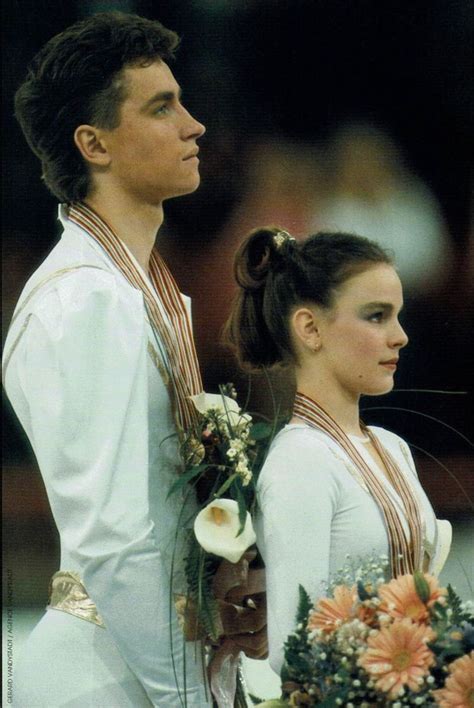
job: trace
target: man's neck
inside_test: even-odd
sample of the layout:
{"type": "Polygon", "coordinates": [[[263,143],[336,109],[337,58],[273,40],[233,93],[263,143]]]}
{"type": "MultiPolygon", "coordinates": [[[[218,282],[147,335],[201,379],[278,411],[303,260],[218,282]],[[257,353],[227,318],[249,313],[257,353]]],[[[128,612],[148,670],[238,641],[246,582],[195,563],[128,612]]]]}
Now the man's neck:
{"type": "Polygon", "coordinates": [[[118,237],[124,242],[145,272],[148,273],[150,256],[156,239],[157,233],[163,221],[163,204],[153,205],[138,203],[125,197],[118,200],[115,196],[109,199],[108,196],[92,194],[83,201],[108,223],[118,237]]]}

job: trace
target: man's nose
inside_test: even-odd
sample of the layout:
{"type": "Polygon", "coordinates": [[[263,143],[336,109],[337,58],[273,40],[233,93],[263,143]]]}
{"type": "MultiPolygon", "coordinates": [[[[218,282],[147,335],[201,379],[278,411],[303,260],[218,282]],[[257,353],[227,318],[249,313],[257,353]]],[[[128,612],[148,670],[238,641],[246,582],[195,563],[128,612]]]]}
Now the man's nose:
{"type": "Polygon", "coordinates": [[[197,139],[201,137],[205,133],[206,129],[204,125],[197,120],[191,115],[187,109],[183,108],[184,112],[185,125],[184,130],[184,134],[187,139],[192,138],[197,139]]]}

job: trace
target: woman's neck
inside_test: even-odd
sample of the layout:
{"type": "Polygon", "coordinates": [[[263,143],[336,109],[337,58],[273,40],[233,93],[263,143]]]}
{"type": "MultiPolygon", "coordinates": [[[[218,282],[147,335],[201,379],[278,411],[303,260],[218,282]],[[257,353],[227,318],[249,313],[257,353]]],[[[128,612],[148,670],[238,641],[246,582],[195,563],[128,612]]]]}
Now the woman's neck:
{"type": "MultiPolygon", "coordinates": [[[[302,371],[296,371],[296,383],[297,391],[312,399],[317,403],[332,417],[345,433],[359,436],[363,436],[360,426],[359,409],[359,396],[351,393],[333,384],[323,380],[319,380],[313,375],[310,377],[304,375],[302,371]]],[[[296,418],[291,420],[296,423],[296,418]]]]}

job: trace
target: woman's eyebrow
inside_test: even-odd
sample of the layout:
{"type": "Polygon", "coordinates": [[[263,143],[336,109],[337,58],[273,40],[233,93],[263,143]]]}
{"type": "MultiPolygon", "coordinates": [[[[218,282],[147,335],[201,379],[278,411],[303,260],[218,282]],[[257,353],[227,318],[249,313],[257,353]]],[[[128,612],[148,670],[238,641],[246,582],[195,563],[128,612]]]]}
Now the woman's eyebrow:
{"type": "MultiPolygon", "coordinates": [[[[364,311],[375,309],[382,310],[387,313],[392,313],[395,309],[393,304],[381,301],[371,301],[373,302],[366,303],[360,308],[364,311]]],[[[400,308],[399,312],[403,311],[403,304],[400,308]]]]}

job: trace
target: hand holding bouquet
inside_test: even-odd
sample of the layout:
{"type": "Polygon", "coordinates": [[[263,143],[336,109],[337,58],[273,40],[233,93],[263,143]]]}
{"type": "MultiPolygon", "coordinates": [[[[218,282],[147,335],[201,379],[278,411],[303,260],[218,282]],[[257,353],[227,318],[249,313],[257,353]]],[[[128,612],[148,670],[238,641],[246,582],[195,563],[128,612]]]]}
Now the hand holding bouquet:
{"type": "Polygon", "coordinates": [[[266,655],[266,626],[264,571],[259,565],[256,550],[249,550],[257,541],[250,517],[256,503],[255,487],[256,476],[261,466],[270,440],[275,431],[274,426],[266,423],[254,423],[250,415],[242,412],[235,399],[236,395],[232,385],[228,384],[217,394],[201,394],[192,398],[199,415],[198,426],[187,432],[181,447],[186,469],[170,489],[170,495],[190,485],[195,486],[197,497],[202,507],[194,522],[194,531],[190,536],[186,563],[187,595],[174,598],[186,640],[203,640],[211,655],[209,670],[212,690],[219,706],[231,705],[231,697],[239,687],[235,682],[240,650],[255,659],[266,655]]]}

